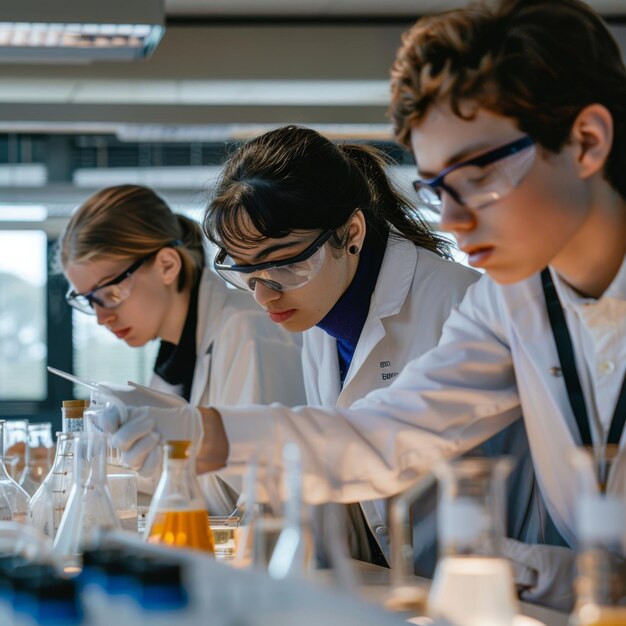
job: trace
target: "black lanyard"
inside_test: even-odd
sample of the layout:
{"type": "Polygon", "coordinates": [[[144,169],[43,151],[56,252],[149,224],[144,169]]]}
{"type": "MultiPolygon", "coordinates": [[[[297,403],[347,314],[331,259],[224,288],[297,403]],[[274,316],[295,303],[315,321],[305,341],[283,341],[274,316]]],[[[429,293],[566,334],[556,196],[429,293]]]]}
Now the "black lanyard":
{"type": "MultiPolygon", "coordinates": [[[[571,406],[575,416],[582,442],[585,445],[591,446],[592,442],[588,416],[585,401],[576,367],[574,351],[570,335],[562,308],[549,269],[545,268],[541,274],[544,294],[548,313],[565,383],[571,406]]],[[[626,377],[625,375],[615,409],[608,435],[607,444],[619,444],[626,420],[626,377]]]]}

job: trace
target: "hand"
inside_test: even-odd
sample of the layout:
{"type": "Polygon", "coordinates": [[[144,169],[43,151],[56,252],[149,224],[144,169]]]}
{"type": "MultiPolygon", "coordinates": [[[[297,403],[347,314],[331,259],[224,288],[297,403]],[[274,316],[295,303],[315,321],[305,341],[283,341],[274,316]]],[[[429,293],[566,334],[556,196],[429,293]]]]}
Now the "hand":
{"type": "Polygon", "coordinates": [[[170,440],[191,440],[196,447],[202,440],[202,424],[199,411],[186,403],[181,406],[168,408],[144,406],[140,407],[125,407],[126,418],[122,424],[122,417],[116,406],[111,405],[95,414],[92,421],[95,428],[111,434],[111,444],[120,450],[122,463],[146,476],[150,476],[156,472],[161,464],[161,445],[170,440]]]}

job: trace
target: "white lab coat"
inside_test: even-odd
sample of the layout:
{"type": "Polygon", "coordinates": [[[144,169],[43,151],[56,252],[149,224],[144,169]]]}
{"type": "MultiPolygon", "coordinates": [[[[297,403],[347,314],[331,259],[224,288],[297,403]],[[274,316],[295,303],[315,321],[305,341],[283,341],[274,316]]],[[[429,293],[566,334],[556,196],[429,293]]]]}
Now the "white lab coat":
{"type": "MultiPolygon", "coordinates": [[[[374,389],[388,386],[408,362],[424,353],[437,344],[443,325],[453,306],[459,303],[469,285],[479,278],[479,274],[461,265],[448,261],[429,251],[417,247],[409,240],[389,239],[371,302],[369,313],[362,330],[342,389],[340,379],[336,340],[317,326],[304,333],[302,357],[307,403],[313,405],[348,407],[374,389]]],[[[386,513],[387,500],[371,500],[360,503],[365,519],[384,556],[389,560],[389,540],[386,513]]],[[[367,560],[371,560],[367,536],[358,513],[352,512],[352,555],[367,560]]],[[[432,544],[432,537],[414,537],[417,544],[426,540],[432,544]]]]}
{"type": "MultiPolygon", "coordinates": [[[[222,403],[237,405],[241,404],[281,402],[287,404],[300,404],[305,398],[301,362],[301,336],[297,333],[288,333],[270,320],[265,312],[261,310],[249,293],[229,288],[206,267],[202,274],[198,295],[198,315],[196,333],[196,360],[189,402],[193,406],[209,406],[222,403]]],[[[198,477],[208,502],[209,512],[214,515],[228,515],[234,510],[240,486],[240,477],[222,475],[229,484],[214,474],[206,474],[198,477]]],[[[169,385],[155,373],[150,383],[150,387],[163,391],[180,394],[182,386],[169,385]]]]}
{"type": "MultiPolygon", "coordinates": [[[[310,501],[323,501],[332,493],[333,497],[347,502],[393,495],[408,487],[439,458],[454,456],[477,445],[515,420],[522,410],[538,481],[549,512],[562,536],[572,546],[575,540],[575,508],[580,489],[567,457],[579,441],[563,378],[550,374],[559,361],[547,314],[539,274],[517,284],[497,285],[487,275],[469,289],[464,300],[447,320],[439,346],[408,365],[390,387],[376,390],[352,405],[351,409],[302,407],[292,410],[276,405],[271,412],[257,407],[234,408],[220,407],[230,445],[229,463],[236,466],[246,461],[251,439],[257,445],[263,433],[278,433],[282,441],[295,440],[303,450],[305,469],[305,491],[310,501]],[[333,458],[326,447],[329,440],[341,442],[341,458],[333,458]],[[252,432],[242,427],[251,422],[258,426],[252,432]]],[[[607,491],[626,501],[626,432],[622,435],[619,455],[610,470],[607,491]]],[[[591,474],[586,483],[595,484],[591,474]]]]}
{"type": "MultiPolygon", "coordinates": [[[[405,240],[390,239],[385,254],[367,317],[342,388],[340,384],[336,340],[321,329],[315,328],[305,332],[302,356],[307,403],[313,405],[348,407],[374,389],[388,387],[401,370],[411,361],[437,345],[444,323],[453,307],[461,301],[468,287],[481,275],[461,265],[446,260],[405,240]]],[[[509,529],[514,538],[534,542],[549,539],[553,541],[540,498],[534,493],[535,481],[524,428],[521,420],[475,452],[492,456],[507,454],[515,458],[517,467],[509,485],[513,492],[508,504],[509,529]]],[[[434,542],[435,533],[434,494],[429,494],[416,503],[414,528],[415,566],[421,574],[432,574],[436,552],[434,542]]],[[[387,524],[387,500],[362,500],[361,507],[372,534],[386,558],[390,557],[389,535],[387,524]]],[[[360,558],[370,560],[371,556],[365,532],[359,526],[358,516],[353,516],[352,553],[360,558]]]]}

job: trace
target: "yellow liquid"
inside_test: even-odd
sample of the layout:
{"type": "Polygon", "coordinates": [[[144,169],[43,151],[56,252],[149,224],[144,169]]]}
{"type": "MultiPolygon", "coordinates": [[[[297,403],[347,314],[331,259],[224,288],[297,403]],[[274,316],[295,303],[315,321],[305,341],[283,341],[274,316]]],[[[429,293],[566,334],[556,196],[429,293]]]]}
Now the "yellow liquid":
{"type": "Polygon", "coordinates": [[[214,539],[209,524],[206,510],[195,510],[191,511],[162,511],[157,513],[148,538],[149,543],[162,543],[174,546],[198,549],[214,553],[214,539]]]}

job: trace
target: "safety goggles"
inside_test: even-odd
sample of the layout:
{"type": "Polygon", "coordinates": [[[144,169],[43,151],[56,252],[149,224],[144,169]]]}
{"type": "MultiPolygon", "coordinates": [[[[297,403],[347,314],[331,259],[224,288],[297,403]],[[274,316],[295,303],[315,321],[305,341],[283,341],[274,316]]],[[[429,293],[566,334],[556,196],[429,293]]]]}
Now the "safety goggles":
{"type": "Polygon", "coordinates": [[[413,181],[413,185],[420,201],[436,212],[441,212],[441,195],[444,190],[458,203],[473,209],[480,209],[503,198],[518,186],[531,169],[536,155],[536,147],[533,139],[529,136],[526,136],[465,161],[453,165],[445,169],[433,178],[413,181]]]}
{"type": "MultiPolygon", "coordinates": [[[[106,283],[84,294],[79,293],[70,288],[65,297],[67,303],[75,309],[86,314],[95,315],[94,304],[106,309],[112,309],[118,306],[127,299],[132,290],[133,280],[134,273],[148,260],[157,254],[160,249],[144,256],[138,259],[127,268],[120,274],[106,283]]],[[[178,242],[173,242],[173,245],[178,242]]]]}
{"type": "Polygon", "coordinates": [[[214,262],[214,268],[219,275],[230,284],[240,289],[254,291],[257,282],[277,291],[289,291],[302,287],[313,279],[319,272],[323,265],[325,257],[325,250],[324,245],[335,232],[329,229],[325,231],[318,237],[303,251],[297,255],[283,260],[250,265],[237,265],[227,252],[221,249],[216,256],[214,262]]]}

